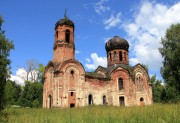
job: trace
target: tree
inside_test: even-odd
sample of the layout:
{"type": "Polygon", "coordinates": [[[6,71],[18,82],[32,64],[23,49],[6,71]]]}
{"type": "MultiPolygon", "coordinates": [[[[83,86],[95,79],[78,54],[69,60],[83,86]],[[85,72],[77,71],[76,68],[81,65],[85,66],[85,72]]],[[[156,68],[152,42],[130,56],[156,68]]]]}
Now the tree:
{"type": "Polygon", "coordinates": [[[170,96],[167,97],[169,97],[168,99],[172,101],[174,100],[174,101],[178,99],[180,94],[180,24],[174,24],[170,26],[171,27],[167,29],[165,37],[161,39],[161,42],[163,47],[159,49],[159,50],[161,54],[164,59],[163,62],[163,66],[161,69],[161,73],[163,78],[164,78],[166,85],[166,94],[170,96]]]}
{"type": "Polygon", "coordinates": [[[5,95],[7,102],[6,100],[6,104],[11,105],[17,105],[18,104],[18,100],[21,95],[21,86],[12,81],[8,80],[6,83],[5,88],[5,95]]]}
{"type": "Polygon", "coordinates": [[[38,82],[39,82],[43,83],[44,81],[44,76],[45,66],[43,64],[39,64],[39,68],[37,69],[38,73],[38,80],[37,78],[38,82]]]}
{"type": "Polygon", "coordinates": [[[37,81],[37,74],[38,62],[35,60],[28,60],[26,63],[26,68],[25,66],[27,74],[26,75],[26,81],[33,81],[33,82],[37,81]]]}
{"type": "Polygon", "coordinates": [[[152,88],[153,98],[153,102],[162,102],[165,100],[162,100],[163,89],[165,89],[165,87],[163,85],[161,80],[157,80],[156,77],[156,75],[154,75],[150,77],[150,81],[152,84],[152,88]]]}
{"type": "Polygon", "coordinates": [[[5,31],[1,30],[1,28],[3,21],[2,17],[0,17],[0,111],[4,108],[5,104],[4,87],[5,89],[6,82],[9,74],[10,66],[9,66],[11,62],[9,58],[8,58],[10,54],[10,50],[14,48],[14,46],[12,42],[13,41],[10,41],[6,38],[5,33],[5,31]]]}
{"type": "Polygon", "coordinates": [[[22,79],[26,80],[24,81],[38,82],[42,82],[43,84],[43,80],[45,67],[43,64],[39,64],[36,60],[28,60],[26,63],[25,69],[26,73],[26,77],[22,79]]]}
{"type": "Polygon", "coordinates": [[[43,87],[42,83],[38,82],[32,82],[26,81],[25,84],[25,86],[21,97],[19,101],[20,105],[23,107],[41,107],[42,105],[42,101],[43,87]]]}

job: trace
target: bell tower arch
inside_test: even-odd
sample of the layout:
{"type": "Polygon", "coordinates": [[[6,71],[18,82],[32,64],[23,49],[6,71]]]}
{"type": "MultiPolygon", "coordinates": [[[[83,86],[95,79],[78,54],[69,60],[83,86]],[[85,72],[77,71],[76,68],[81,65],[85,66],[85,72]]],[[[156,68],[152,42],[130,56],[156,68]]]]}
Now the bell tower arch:
{"type": "Polygon", "coordinates": [[[71,59],[74,59],[75,50],[74,39],[74,22],[69,19],[66,15],[66,13],[65,11],[64,18],[59,20],[55,25],[55,29],[54,42],[54,52],[53,61],[58,63],[61,62],[71,59]]]}

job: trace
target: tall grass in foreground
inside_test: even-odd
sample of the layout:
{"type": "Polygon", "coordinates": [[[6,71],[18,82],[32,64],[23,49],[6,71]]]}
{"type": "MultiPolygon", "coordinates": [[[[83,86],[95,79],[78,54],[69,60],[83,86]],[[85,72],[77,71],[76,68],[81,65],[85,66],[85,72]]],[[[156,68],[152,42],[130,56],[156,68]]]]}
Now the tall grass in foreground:
{"type": "Polygon", "coordinates": [[[60,109],[27,109],[19,108],[13,109],[15,108],[6,109],[7,114],[7,119],[9,123],[180,123],[180,104],[154,104],[156,105],[141,107],[125,107],[103,106],[93,106],[77,108],[69,109],[70,108],[60,109]]]}

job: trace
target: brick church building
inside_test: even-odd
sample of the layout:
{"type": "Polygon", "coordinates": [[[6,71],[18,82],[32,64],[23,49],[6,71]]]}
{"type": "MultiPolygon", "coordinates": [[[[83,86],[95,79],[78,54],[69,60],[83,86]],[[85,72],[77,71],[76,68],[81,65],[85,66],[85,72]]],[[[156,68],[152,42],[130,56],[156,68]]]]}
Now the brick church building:
{"type": "Polygon", "coordinates": [[[108,41],[105,45],[107,56],[107,67],[99,66],[95,71],[91,72],[86,72],[82,64],[74,58],[75,52],[74,30],[75,28],[74,24],[65,14],[64,18],[59,20],[55,25],[55,33],[53,51],[54,51],[53,58],[47,65],[45,71],[44,79],[43,98],[43,108],[51,108],[74,107],[93,105],[102,105],[125,106],[129,106],[148,105],[152,104],[152,88],[149,82],[149,77],[148,73],[144,67],[140,64],[133,66],[129,66],[128,53],[129,45],[127,40],[123,39],[118,36],[115,36],[108,41]]]}

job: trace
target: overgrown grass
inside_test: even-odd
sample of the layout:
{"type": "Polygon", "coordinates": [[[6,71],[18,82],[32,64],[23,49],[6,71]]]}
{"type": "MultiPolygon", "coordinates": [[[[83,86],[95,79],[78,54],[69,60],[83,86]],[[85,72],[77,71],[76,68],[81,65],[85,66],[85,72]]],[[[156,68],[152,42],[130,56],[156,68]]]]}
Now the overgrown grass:
{"type": "Polygon", "coordinates": [[[14,108],[10,108],[6,109],[6,111],[8,115],[6,116],[9,123],[180,123],[180,104],[154,104],[156,105],[141,107],[125,107],[103,106],[95,106],[76,108],[71,109],[67,108],[63,109],[34,109],[14,108]]]}

